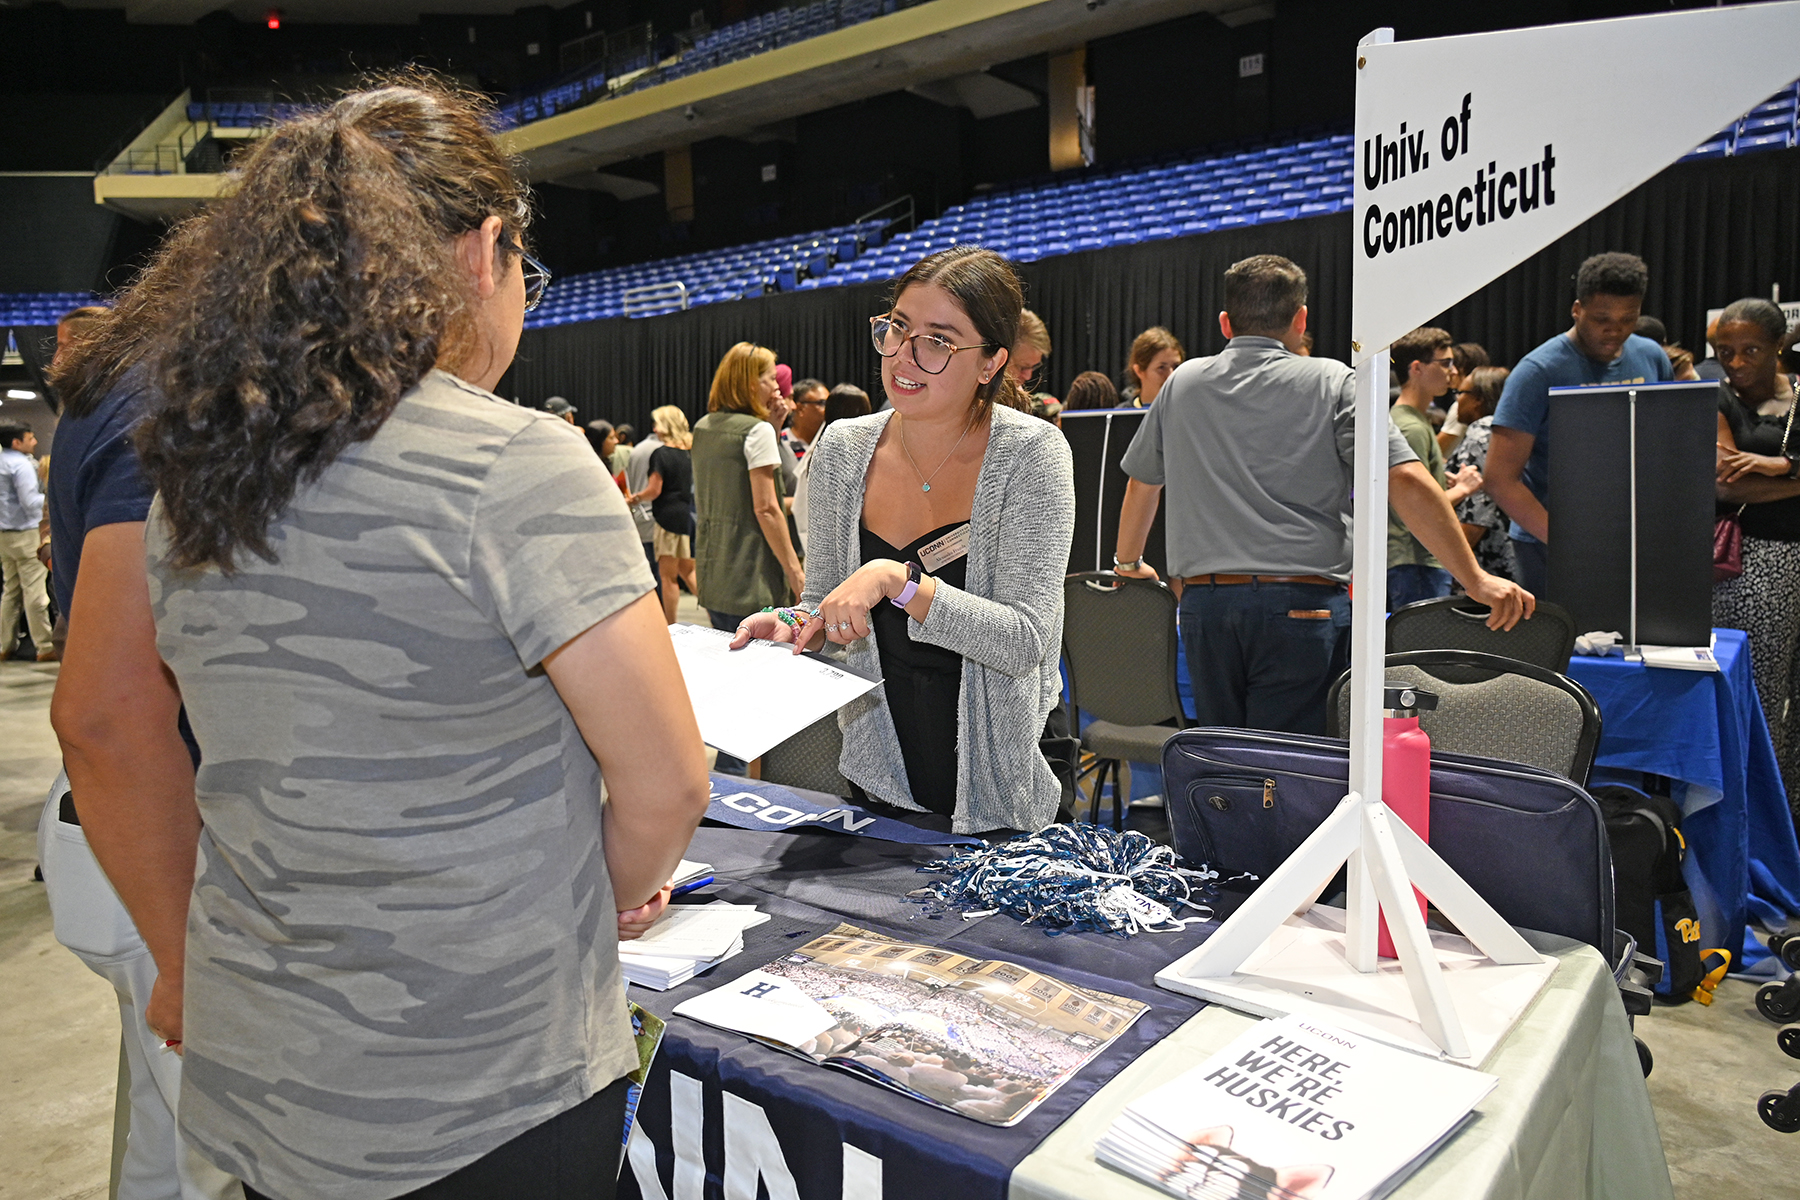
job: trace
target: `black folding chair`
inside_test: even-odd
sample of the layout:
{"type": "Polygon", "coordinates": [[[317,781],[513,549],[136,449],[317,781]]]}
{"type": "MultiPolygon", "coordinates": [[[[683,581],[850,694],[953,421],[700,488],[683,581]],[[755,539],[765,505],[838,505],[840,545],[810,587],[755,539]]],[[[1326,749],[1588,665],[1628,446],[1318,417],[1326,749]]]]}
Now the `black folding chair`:
{"type": "Polygon", "coordinates": [[[1081,749],[1094,757],[1078,775],[1077,782],[1091,774],[1092,815],[1098,822],[1101,798],[1110,774],[1116,827],[1123,828],[1127,801],[1122,792],[1122,762],[1160,762],[1163,740],[1188,724],[1182,711],[1176,681],[1176,596],[1162,582],[1121,577],[1109,572],[1087,572],[1066,577],[1063,646],[1077,730],[1083,709],[1094,718],[1080,734],[1081,749]]]}
{"type": "Polygon", "coordinates": [[[1469,650],[1507,657],[1558,672],[1566,672],[1577,632],[1572,615],[1561,606],[1539,599],[1532,619],[1520,621],[1511,631],[1496,631],[1486,627],[1490,609],[1462,595],[1415,602],[1391,612],[1386,623],[1386,652],[1392,654],[1423,650],[1469,650]]]}

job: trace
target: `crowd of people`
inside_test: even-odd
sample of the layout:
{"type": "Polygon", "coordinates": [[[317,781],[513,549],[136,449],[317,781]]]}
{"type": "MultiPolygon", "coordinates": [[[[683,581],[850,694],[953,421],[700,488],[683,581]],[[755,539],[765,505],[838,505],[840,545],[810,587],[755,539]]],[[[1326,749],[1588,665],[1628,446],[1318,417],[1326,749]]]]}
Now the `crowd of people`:
{"type": "MultiPolygon", "coordinates": [[[[726,349],[697,420],[679,403],[655,408],[649,433],[577,416],[561,397],[534,411],[493,396],[549,275],[528,253],[531,209],[476,100],[433,84],[360,90],[277,126],[246,152],[235,190],[179,227],[114,305],[73,322],[50,375],[64,403],[43,504],[28,430],[0,428],[0,541],[8,634],[22,608],[41,651],[58,644],[31,592],[47,556],[66,633],[52,719],[65,759],[40,832],[53,909],[124,935],[87,954],[119,991],[133,1065],[158,1086],[136,1093],[127,1176],[178,1181],[185,1196],[608,1195],[634,1052],[616,949],[654,922],[709,795],[708,762],[667,629],[684,586],[737,648],[757,639],[836,654],[884,683],[840,711],[841,772],[859,803],[946,817],[957,833],[1041,829],[1066,811],[1067,787],[1047,746],[1068,738],[1059,664],[1075,486],[1063,411],[1133,406],[1145,414],[1127,451],[1114,571],[1155,579],[1142,555],[1159,506],[1200,724],[1323,733],[1327,687],[1347,666],[1355,373],[1310,351],[1307,275],[1288,258],[1257,254],[1225,273],[1221,353],[1192,360],[1168,328],[1147,328],[1128,349],[1122,379],[1082,372],[1061,402],[1034,390],[1053,345],[1006,259],[971,245],[936,251],[904,272],[869,325],[883,396],[803,377],[751,340],[726,349]],[[112,892],[77,895],[69,862],[90,851],[112,892]]],[[[1499,629],[1531,618],[1548,564],[1547,390],[1565,384],[1664,380],[1701,367],[1640,322],[1648,272],[1632,255],[1600,254],[1581,266],[1570,324],[1508,370],[1440,328],[1414,330],[1393,346],[1396,398],[1387,428],[1390,605],[1463,589],[1499,629]]],[[[1791,788],[1795,740],[1784,721],[1800,635],[1800,448],[1793,441],[1793,338],[1773,305],[1750,299],[1728,306],[1709,335],[1724,379],[1718,429],[1720,496],[1743,530],[1741,572],[1719,586],[1718,618],[1747,629],[1791,788]]]]}

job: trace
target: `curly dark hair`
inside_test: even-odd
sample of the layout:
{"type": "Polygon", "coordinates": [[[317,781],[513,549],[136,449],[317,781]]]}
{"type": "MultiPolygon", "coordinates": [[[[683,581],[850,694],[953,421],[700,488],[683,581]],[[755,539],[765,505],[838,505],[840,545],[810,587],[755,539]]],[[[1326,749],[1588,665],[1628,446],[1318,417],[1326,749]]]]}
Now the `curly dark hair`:
{"type": "Polygon", "coordinates": [[[1647,293],[1648,279],[1647,266],[1639,256],[1621,252],[1605,252],[1588,257],[1579,267],[1576,280],[1576,298],[1584,303],[1596,295],[1642,298],[1647,293]]]}
{"type": "Polygon", "coordinates": [[[528,194],[491,134],[488,102],[418,73],[344,96],[331,105],[275,127],[248,157],[228,194],[182,232],[179,267],[163,280],[150,349],[153,390],[163,398],[135,434],[145,471],[161,492],[176,567],[214,565],[229,573],[244,551],[275,562],[268,532],[301,486],[313,481],[349,446],[374,436],[398,402],[435,366],[478,377],[486,367],[470,310],[471,289],[454,240],[497,216],[505,266],[520,249],[531,216],[528,194]]]}

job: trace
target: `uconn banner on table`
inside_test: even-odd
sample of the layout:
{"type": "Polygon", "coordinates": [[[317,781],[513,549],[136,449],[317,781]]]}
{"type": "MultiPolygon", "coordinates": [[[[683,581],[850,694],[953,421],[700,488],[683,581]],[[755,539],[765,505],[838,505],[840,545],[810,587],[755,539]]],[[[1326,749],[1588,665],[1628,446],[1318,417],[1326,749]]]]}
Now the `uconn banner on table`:
{"type": "Polygon", "coordinates": [[[1608,206],[1800,74],[1800,3],[1789,0],[1417,41],[1376,40],[1357,48],[1353,362],[1360,363],[1608,206]]]}

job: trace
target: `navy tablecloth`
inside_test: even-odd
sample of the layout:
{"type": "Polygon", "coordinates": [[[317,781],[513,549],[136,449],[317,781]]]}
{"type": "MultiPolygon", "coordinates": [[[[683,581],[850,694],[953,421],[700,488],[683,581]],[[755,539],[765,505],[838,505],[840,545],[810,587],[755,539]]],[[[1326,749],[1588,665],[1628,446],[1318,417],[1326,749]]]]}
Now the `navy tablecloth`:
{"type": "Polygon", "coordinates": [[[1573,657],[1568,673],[1592,693],[1602,713],[1603,729],[1596,762],[1595,783],[1605,782],[1609,771],[1652,773],[1681,782],[1677,797],[1684,810],[1683,830],[1690,847],[1690,885],[1702,885],[1717,908],[1722,929],[1742,929],[1752,909],[1768,920],[1800,915],[1800,848],[1752,673],[1748,638],[1741,630],[1716,629],[1717,673],[1651,668],[1617,658],[1573,657]]]}
{"type": "Polygon", "coordinates": [[[1153,974],[1216,929],[1214,922],[1192,924],[1182,932],[1123,939],[1095,934],[1051,935],[1002,915],[968,922],[954,915],[931,919],[904,896],[934,878],[918,874],[918,864],[946,855],[950,848],[897,844],[822,832],[766,833],[708,826],[698,830],[686,857],[712,864],[719,884],[687,899],[753,903],[775,919],[746,933],[745,952],[683,986],[661,993],[631,986],[630,998],[670,1022],[639,1106],[639,1124],[654,1145],[657,1182],[641,1188],[633,1165],[623,1169],[619,1195],[652,1200],[759,1194],[754,1177],[735,1192],[723,1180],[735,1151],[740,1179],[754,1161],[779,1162],[797,1185],[792,1194],[763,1177],[769,1196],[841,1197],[846,1147],[881,1159],[889,1192],[915,1200],[1005,1199],[1013,1167],[1120,1070],[1200,1010],[1202,1002],[1154,987],[1153,974]],[[994,1127],[926,1105],[840,1071],[824,1068],[748,1038],[669,1014],[683,999],[731,981],[830,931],[841,920],[906,940],[1024,964],[1066,980],[1143,1001],[1150,1009],[1106,1050],[1013,1128],[994,1127]],[[695,1187],[696,1159],[704,1162],[704,1187],[695,1187]]]}

